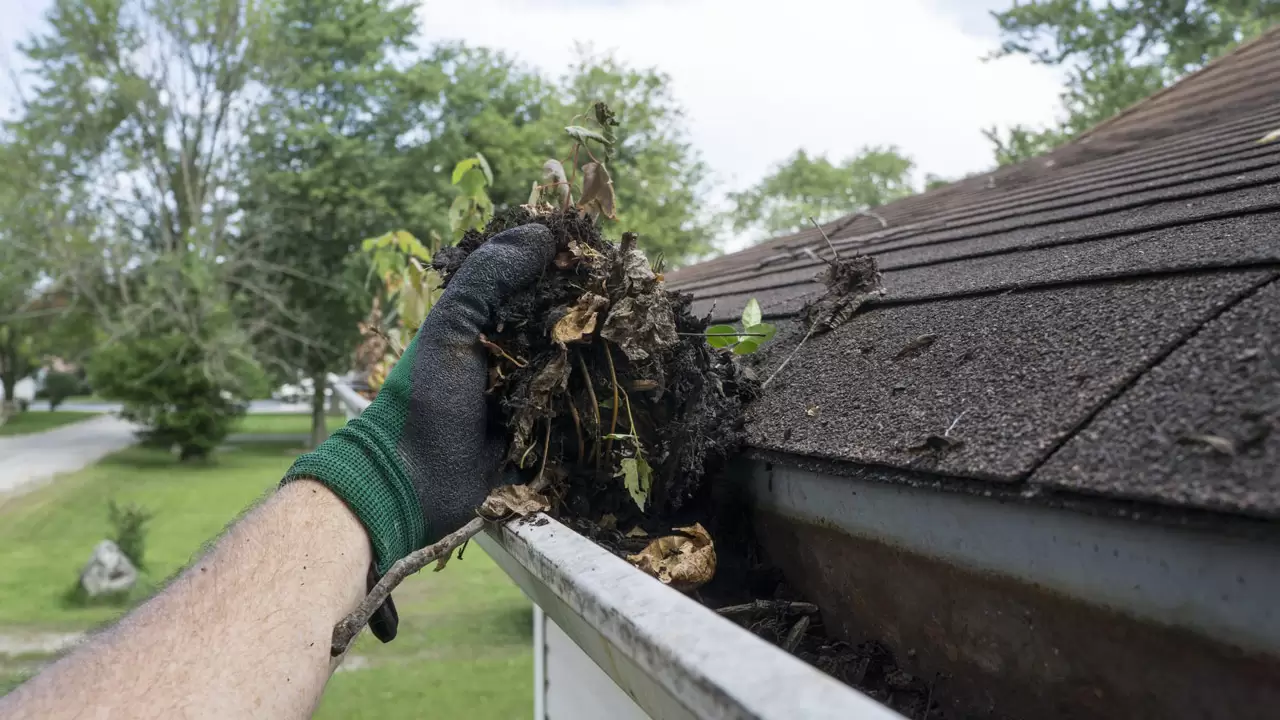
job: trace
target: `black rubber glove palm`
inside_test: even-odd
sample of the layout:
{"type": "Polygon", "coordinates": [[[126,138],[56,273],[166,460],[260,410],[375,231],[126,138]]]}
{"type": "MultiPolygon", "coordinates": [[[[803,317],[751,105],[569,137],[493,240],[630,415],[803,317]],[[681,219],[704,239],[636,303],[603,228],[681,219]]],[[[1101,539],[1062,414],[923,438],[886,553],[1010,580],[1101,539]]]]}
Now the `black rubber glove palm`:
{"type": "MultiPolygon", "coordinates": [[[[464,525],[497,482],[499,465],[507,439],[490,422],[488,401],[484,394],[488,380],[487,352],[479,342],[479,335],[492,327],[498,306],[511,295],[533,283],[549,265],[556,249],[552,234],[542,225],[529,224],[499,233],[469,255],[455,274],[371,405],[314,451],[297,459],[284,480],[312,477],[326,484],[347,503],[367,529],[375,553],[376,577],[385,572],[395,561],[464,525]]],[[[370,625],[384,641],[394,635],[394,608],[390,607],[370,625]]]]}

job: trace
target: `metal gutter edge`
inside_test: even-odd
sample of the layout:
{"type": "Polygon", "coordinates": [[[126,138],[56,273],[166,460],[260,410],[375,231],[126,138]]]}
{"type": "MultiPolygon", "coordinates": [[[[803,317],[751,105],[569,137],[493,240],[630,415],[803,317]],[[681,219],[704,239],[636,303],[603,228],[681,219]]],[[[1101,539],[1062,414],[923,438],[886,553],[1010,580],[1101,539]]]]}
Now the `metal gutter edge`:
{"type": "Polygon", "coordinates": [[[557,521],[542,515],[492,529],[478,539],[481,545],[552,620],[649,715],[656,718],[836,718],[862,720],[901,718],[898,714],[739,627],[677,591],[663,585],[557,521]]]}
{"type": "Polygon", "coordinates": [[[749,485],[758,509],[908,551],[960,567],[995,573],[1168,627],[1181,628],[1249,650],[1280,655],[1280,572],[1280,545],[1128,519],[1095,516],[1059,509],[1004,502],[990,498],[829,475],[773,463],[751,460],[749,485]]]}
{"type": "MultiPolygon", "coordinates": [[[[475,539],[548,617],[653,719],[778,719],[902,720],[897,713],[750,633],[689,598],[650,577],[555,520],[543,515],[488,530],[475,539]]],[[[352,418],[371,403],[334,374],[328,378],[352,418]]]]}

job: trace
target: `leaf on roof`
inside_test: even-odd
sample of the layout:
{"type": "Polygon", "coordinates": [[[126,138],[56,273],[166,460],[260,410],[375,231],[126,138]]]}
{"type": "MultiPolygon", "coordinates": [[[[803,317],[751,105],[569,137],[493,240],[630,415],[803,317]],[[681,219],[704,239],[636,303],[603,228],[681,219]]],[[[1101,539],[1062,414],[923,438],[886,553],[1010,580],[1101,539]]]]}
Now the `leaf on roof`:
{"type": "Polygon", "coordinates": [[[1257,144],[1263,144],[1273,142],[1280,139],[1280,128],[1276,128],[1257,140],[1257,144]]]}

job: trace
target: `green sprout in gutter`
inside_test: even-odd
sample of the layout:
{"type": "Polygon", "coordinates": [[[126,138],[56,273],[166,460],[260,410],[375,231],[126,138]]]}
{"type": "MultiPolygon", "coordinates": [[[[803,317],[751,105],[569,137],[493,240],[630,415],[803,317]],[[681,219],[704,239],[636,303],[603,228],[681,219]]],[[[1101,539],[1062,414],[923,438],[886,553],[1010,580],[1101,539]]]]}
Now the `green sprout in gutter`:
{"type": "Polygon", "coordinates": [[[707,328],[705,334],[708,344],[716,348],[731,349],[735,354],[744,355],[753,353],[776,335],[777,328],[772,324],[762,322],[762,311],[757,299],[751,298],[744,309],[741,318],[741,329],[729,324],[715,325],[707,328]]]}

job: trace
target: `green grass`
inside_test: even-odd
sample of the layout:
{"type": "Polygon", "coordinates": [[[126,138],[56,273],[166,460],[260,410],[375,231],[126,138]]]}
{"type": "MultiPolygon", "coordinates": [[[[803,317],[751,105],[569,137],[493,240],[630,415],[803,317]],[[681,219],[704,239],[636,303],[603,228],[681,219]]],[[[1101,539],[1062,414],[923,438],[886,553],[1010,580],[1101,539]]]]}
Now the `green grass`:
{"type": "Polygon", "coordinates": [[[64,411],[51,411],[30,410],[17,414],[9,419],[6,423],[0,426],[0,436],[7,436],[20,435],[40,432],[94,417],[96,413],[64,411]]]}
{"type": "MultiPolygon", "coordinates": [[[[106,500],[140,503],[156,513],[147,542],[147,569],[137,601],[182,567],[248,505],[274,486],[298,451],[282,444],[253,444],[217,454],[210,463],[183,465],[164,452],[133,447],[32,493],[0,503],[0,633],[87,629],[117,618],[123,610],[109,607],[69,608],[62,600],[94,544],[108,533],[106,500]]],[[[532,697],[531,605],[484,552],[472,545],[463,561],[454,560],[442,574],[427,572],[409,579],[394,593],[401,620],[398,640],[384,646],[365,633],[350,653],[356,669],[337,673],[330,684],[316,718],[373,718],[462,717],[495,720],[530,716],[532,697]]],[[[0,659],[0,695],[31,672],[31,659],[0,659]]]]}
{"type": "MultiPolygon", "coordinates": [[[[311,414],[293,413],[279,413],[277,414],[250,414],[243,417],[232,431],[236,433],[271,434],[309,434],[311,429],[311,414]]],[[[326,420],[327,429],[331,432],[345,424],[345,415],[327,415],[326,420]]]]}

